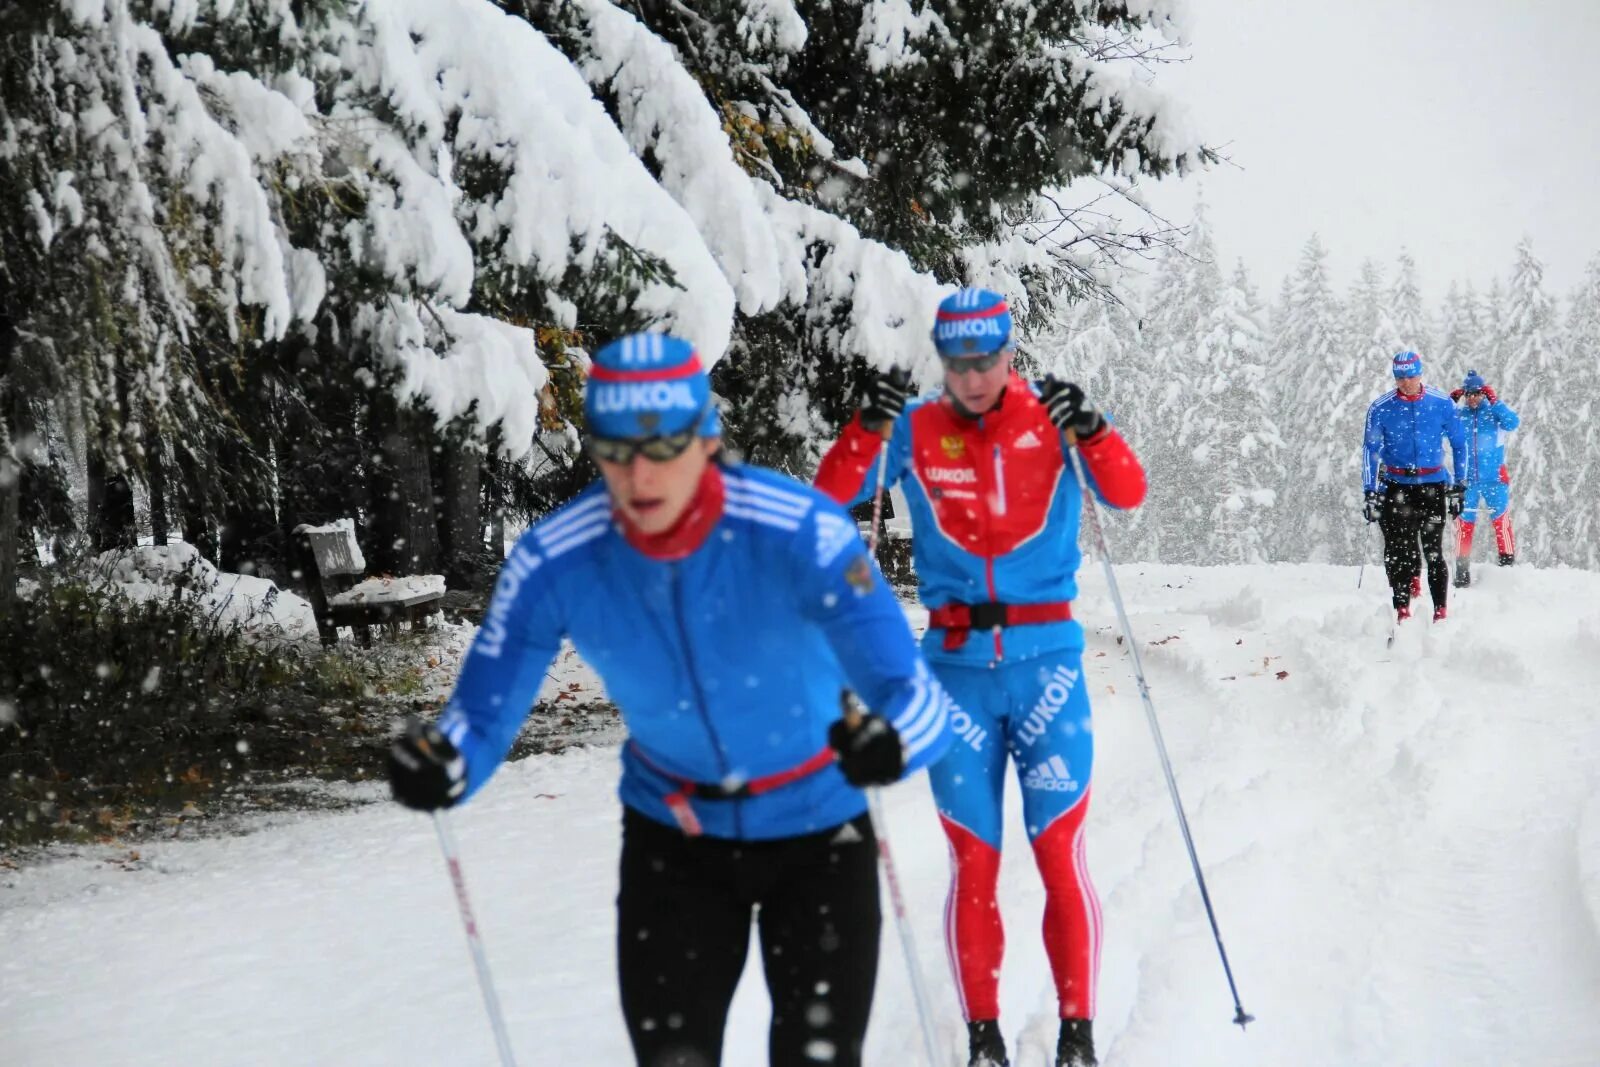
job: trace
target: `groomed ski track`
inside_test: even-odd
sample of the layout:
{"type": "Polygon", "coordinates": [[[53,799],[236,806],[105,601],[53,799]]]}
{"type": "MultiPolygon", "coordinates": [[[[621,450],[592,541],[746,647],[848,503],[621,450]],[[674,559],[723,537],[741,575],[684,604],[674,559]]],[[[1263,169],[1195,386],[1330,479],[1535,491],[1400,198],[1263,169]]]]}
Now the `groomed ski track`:
{"type": "MultiPolygon", "coordinates": [[[[1388,651],[1386,595],[1371,579],[1358,593],[1354,567],[1117,568],[1245,1005],[1260,1020],[1245,1034],[1230,1024],[1231,1004],[1097,567],[1085,565],[1083,599],[1098,750],[1088,849],[1106,920],[1098,1038],[1106,1067],[1594,1066],[1600,1063],[1600,574],[1482,567],[1477,586],[1454,591],[1448,623],[1411,622],[1388,651]]],[[[303,815],[237,838],[141,846],[139,861],[118,865],[93,852],[0,876],[0,1063],[21,1067],[120,1064],[493,1064],[495,1052],[430,824],[383,804],[340,815],[303,815]]],[[[617,834],[614,749],[533,758],[505,769],[482,797],[454,816],[469,885],[522,1067],[630,1063],[616,1001],[611,944],[617,834]]],[[[1002,892],[1009,940],[1002,989],[1004,1024],[1018,1067],[1038,1067],[1055,1034],[1053,995],[1038,934],[1041,898],[1012,783],[1002,892]]],[[[941,938],[947,858],[924,780],[885,793],[894,844],[953,1065],[963,1044],[941,938]]],[[[887,922],[868,1063],[908,1067],[922,1060],[899,944],[887,922]]],[[[729,1022],[727,1065],[765,1063],[760,967],[753,956],[729,1022]]]]}

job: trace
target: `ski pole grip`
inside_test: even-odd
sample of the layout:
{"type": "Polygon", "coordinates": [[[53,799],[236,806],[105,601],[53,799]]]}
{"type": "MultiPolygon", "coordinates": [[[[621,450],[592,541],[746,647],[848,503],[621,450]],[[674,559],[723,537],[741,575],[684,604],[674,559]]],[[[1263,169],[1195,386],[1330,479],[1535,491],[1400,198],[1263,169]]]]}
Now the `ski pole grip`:
{"type": "Polygon", "coordinates": [[[859,728],[863,717],[858,704],[852,700],[850,690],[841,690],[840,701],[842,716],[848,727],[853,730],[859,728]]]}

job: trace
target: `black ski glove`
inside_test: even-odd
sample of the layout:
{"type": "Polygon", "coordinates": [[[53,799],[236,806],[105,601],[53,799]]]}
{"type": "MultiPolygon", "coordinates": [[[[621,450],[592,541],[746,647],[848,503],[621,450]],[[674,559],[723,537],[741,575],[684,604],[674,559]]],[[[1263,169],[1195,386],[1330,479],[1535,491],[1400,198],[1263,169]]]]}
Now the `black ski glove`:
{"type": "Polygon", "coordinates": [[[910,372],[904,368],[892,367],[887,373],[877,375],[868,386],[866,406],[861,410],[862,425],[871,432],[879,432],[902,413],[913,390],[910,372]]]}
{"type": "Polygon", "coordinates": [[[1447,514],[1449,518],[1459,518],[1464,510],[1464,495],[1465,489],[1464,485],[1458,484],[1451,486],[1445,490],[1445,499],[1447,514]]]}
{"type": "Polygon", "coordinates": [[[1380,490],[1369,490],[1364,493],[1365,502],[1364,507],[1364,515],[1367,522],[1375,523],[1381,520],[1384,505],[1384,493],[1380,490]]]}
{"type": "Polygon", "coordinates": [[[395,800],[406,807],[421,811],[432,811],[453,806],[463,794],[466,784],[466,769],[464,759],[451,741],[435,726],[413,718],[409,720],[404,734],[395,740],[390,750],[388,762],[392,794],[395,800]]]}
{"type": "Polygon", "coordinates": [[[861,716],[852,724],[848,718],[837,719],[829,728],[828,743],[838,754],[840,768],[848,782],[857,787],[889,784],[899,780],[904,770],[904,754],[899,734],[883,716],[868,713],[861,716]]]}
{"type": "Polygon", "coordinates": [[[1093,439],[1106,426],[1105,419],[1099,411],[1088,405],[1082,389],[1076,384],[1064,382],[1052,375],[1040,382],[1040,399],[1045,405],[1052,423],[1061,431],[1073,433],[1078,441],[1093,439]]]}

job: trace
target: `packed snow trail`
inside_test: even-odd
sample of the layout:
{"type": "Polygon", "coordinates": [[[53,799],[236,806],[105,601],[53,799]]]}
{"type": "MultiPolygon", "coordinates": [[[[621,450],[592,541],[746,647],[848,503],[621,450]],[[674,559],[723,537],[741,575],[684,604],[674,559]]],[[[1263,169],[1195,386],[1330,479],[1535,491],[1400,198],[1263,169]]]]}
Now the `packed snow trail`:
{"type": "MultiPolygon", "coordinates": [[[[1475,587],[1453,593],[1448,624],[1408,623],[1390,652],[1382,588],[1356,591],[1354,567],[1189,568],[1129,565],[1118,571],[1245,1006],[1260,1021],[1240,1033],[1099,573],[1087,566],[1079,616],[1087,621],[1098,749],[1089,852],[1107,924],[1098,1039],[1106,1067],[1490,1065],[1594,1067],[1600,1060],[1600,574],[1488,569],[1475,587]]],[[[96,852],[4,875],[0,895],[0,1063],[10,1065],[192,1064],[492,1064],[496,1053],[429,821],[385,804],[342,815],[308,815],[238,838],[144,846],[130,871],[96,852]]],[[[520,1064],[628,1064],[611,960],[618,817],[612,748],[521,761],[454,817],[469,885],[520,1064]]],[[[1055,1036],[1053,993],[1038,932],[1043,903],[1012,784],[1002,894],[1010,936],[1002,985],[1003,1025],[1021,1067],[1037,1067],[1055,1036]]],[[[924,782],[885,791],[893,842],[953,1065],[963,1039],[940,937],[948,858],[924,782]]],[[[920,1063],[920,1041],[899,947],[887,921],[868,1062],[920,1063]]],[[[727,1065],[764,1063],[764,993],[753,961],[731,1012],[727,1065]]]]}

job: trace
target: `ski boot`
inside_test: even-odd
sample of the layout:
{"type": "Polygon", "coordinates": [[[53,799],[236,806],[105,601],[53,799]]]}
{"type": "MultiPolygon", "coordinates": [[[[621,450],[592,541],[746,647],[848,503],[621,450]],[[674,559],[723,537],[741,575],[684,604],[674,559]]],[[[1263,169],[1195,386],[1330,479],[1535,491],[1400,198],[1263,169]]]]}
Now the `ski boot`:
{"type": "Polygon", "coordinates": [[[1498,566],[1505,567],[1513,566],[1515,562],[1515,558],[1513,553],[1507,553],[1501,552],[1498,557],[1498,566]]]}
{"type": "Polygon", "coordinates": [[[1447,615],[1447,610],[1445,605],[1439,605],[1435,607],[1433,614],[1433,622],[1437,623],[1445,620],[1447,615]]]}
{"type": "Polygon", "coordinates": [[[1092,1034],[1092,1021],[1087,1019],[1062,1019],[1056,1054],[1055,1067],[1097,1067],[1098,1063],[1094,1050],[1092,1034]]]}
{"type": "Polygon", "coordinates": [[[1409,605],[1396,607],[1396,623],[1403,623],[1410,620],[1411,616],[1411,611],[1409,605]]]}
{"type": "Polygon", "coordinates": [[[968,1067],[1009,1067],[1010,1064],[997,1020],[979,1020],[968,1023],[970,1059],[968,1067]]]}
{"type": "Polygon", "coordinates": [[[1467,557],[1459,557],[1456,563],[1453,585],[1457,588],[1469,587],[1471,583],[1470,562],[1467,557]]]}

